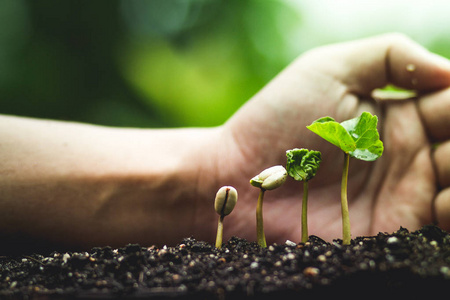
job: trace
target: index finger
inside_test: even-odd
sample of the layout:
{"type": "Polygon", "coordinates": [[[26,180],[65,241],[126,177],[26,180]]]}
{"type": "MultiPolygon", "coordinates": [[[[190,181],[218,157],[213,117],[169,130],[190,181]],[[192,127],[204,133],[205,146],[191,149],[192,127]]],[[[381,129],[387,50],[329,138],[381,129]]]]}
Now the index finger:
{"type": "Polygon", "coordinates": [[[324,47],[319,55],[324,62],[330,61],[334,63],[322,64],[322,70],[345,84],[350,91],[358,95],[370,96],[373,90],[391,84],[407,89],[411,89],[422,92],[440,89],[450,86],[450,62],[444,58],[432,53],[402,34],[389,34],[346,43],[324,47]]]}

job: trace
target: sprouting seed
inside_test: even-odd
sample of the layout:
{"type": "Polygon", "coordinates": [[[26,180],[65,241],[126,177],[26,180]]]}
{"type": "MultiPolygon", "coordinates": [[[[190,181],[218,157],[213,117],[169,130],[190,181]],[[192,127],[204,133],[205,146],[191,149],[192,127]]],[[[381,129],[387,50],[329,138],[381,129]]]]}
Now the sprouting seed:
{"type": "Polygon", "coordinates": [[[250,180],[250,184],[256,187],[260,188],[256,211],[257,227],[257,241],[260,246],[264,248],[267,247],[264,231],[263,224],[263,202],[264,194],[266,190],[272,190],[279,187],[285,183],[287,176],[287,172],[285,168],[281,165],[277,165],[264,170],[259,174],[254,177],[250,180]]]}
{"type": "Polygon", "coordinates": [[[235,188],[231,186],[222,186],[216,194],[214,206],[215,211],[219,214],[219,218],[216,239],[216,248],[220,249],[222,245],[223,235],[223,221],[224,217],[230,214],[234,208],[237,202],[238,196],[237,192],[235,188]]]}

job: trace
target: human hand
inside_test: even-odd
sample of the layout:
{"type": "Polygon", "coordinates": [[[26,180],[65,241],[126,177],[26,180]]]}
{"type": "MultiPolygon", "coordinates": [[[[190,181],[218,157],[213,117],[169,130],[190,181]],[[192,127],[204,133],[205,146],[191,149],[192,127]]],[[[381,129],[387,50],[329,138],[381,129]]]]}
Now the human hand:
{"type": "MultiPolygon", "coordinates": [[[[450,163],[446,160],[450,153],[450,93],[450,62],[430,53],[404,36],[397,34],[390,34],[368,39],[318,48],[303,55],[289,66],[239,110],[223,127],[223,154],[218,164],[220,180],[223,184],[234,184],[239,192],[239,201],[234,212],[227,218],[226,233],[254,240],[256,235],[254,216],[258,191],[248,184],[248,180],[267,167],[286,164],[285,151],[294,148],[305,148],[322,151],[323,161],[316,177],[310,181],[308,217],[310,233],[326,239],[341,238],[340,185],[343,160],[342,151],[321,139],[306,128],[315,119],[325,116],[331,116],[340,122],[357,116],[363,111],[368,111],[379,116],[379,128],[385,148],[383,156],[375,162],[350,161],[348,188],[349,211],[353,237],[397,230],[401,226],[413,230],[433,221],[433,202],[439,224],[446,229],[450,229],[450,163]],[[383,87],[389,83],[419,92],[417,99],[374,101],[371,96],[374,89],[383,87]],[[435,152],[431,151],[435,142],[442,142],[435,152]]],[[[266,195],[264,206],[265,231],[268,242],[283,242],[287,239],[300,241],[301,184],[289,179],[285,186],[266,195]]]]}

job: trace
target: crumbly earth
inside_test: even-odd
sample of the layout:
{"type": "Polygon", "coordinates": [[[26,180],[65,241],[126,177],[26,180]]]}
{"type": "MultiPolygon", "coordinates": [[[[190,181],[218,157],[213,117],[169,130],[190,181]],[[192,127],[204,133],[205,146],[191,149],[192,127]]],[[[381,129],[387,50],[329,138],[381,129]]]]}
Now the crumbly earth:
{"type": "Polygon", "coordinates": [[[298,244],[288,241],[282,245],[273,244],[264,249],[256,244],[233,236],[220,250],[210,244],[190,238],[185,239],[175,247],[144,247],[134,244],[118,249],[96,247],[87,252],[55,252],[46,256],[38,254],[0,257],[0,299],[103,299],[107,298],[152,299],[233,299],[237,297],[261,299],[289,299],[307,295],[312,296],[328,295],[333,292],[335,296],[351,295],[358,291],[358,298],[379,295],[398,296],[443,295],[450,285],[450,235],[439,228],[431,225],[414,232],[401,228],[392,234],[380,233],[375,236],[355,238],[349,246],[343,246],[339,240],[328,243],[313,235],[306,244],[298,244]]]}

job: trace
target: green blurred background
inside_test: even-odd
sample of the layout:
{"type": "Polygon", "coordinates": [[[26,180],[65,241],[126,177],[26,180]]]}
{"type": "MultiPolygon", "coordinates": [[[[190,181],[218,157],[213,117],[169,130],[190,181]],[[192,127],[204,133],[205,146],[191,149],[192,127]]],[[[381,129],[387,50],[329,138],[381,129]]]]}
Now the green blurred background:
{"type": "Polygon", "coordinates": [[[93,1],[29,0],[0,0],[0,113],[35,117],[77,121],[116,126],[154,127],[213,126],[222,124],[244,103],[296,57],[305,51],[320,45],[355,39],[392,31],[403,32],[436,53],[450,58],[450,1],[397,1],[317,0],[313,1],[275,0],[97,0],[93,1]]]}

